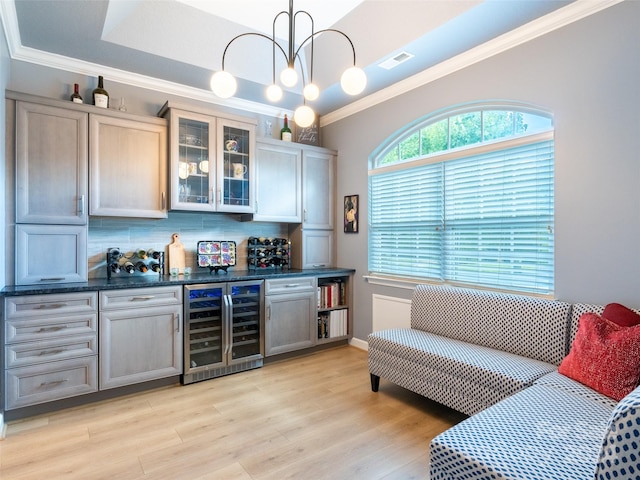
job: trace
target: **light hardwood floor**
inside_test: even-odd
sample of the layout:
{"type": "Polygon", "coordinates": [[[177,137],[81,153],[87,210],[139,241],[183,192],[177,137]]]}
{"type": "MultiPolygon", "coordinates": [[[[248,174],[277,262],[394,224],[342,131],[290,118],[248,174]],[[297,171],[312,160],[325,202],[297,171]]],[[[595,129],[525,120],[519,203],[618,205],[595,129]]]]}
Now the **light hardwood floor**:
{"type": "Polygon", "coordinates": [[[0,442],[0,476],[1,480],[104,479],[198,479],[250,480],[317,479],[428,479],[428,446],[431,438],[463,419],[463,415],[382,380],[379,393],[370,390],[366,351],[347,346],[266,365],[262,368],[185,386],[176,385],[9,423],[6,440],[0,442]]]}

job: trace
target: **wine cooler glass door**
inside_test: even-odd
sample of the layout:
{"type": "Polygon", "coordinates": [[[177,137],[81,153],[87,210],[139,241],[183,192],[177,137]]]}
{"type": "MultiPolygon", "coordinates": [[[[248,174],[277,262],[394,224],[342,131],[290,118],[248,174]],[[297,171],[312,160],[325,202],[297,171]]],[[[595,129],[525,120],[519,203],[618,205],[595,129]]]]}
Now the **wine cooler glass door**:
{"type": "Polygon", "coordinates": [[[263,353],[262,340],[262,320],[261,316],[262,306],[262,284],[257,282],[252,284],[230,284],[230,297],[232,305],[231,317],[231,329],[230,333],[231,341],[231,361],[246,360],[250,357],[261,358],[263,353]]]}
{"type": "Polygon", "coordinates": [[[185,331],[187,338],[185,353],[186,360],[185,373],[189,373],[202,367],[208,368],[212,366],[223,365],[225,361],[224,351],[225,347],[226,328],[224,324],[224,287],[186,286],[188,302],[188,309],[187,313],[188,325],[185,331]]]}

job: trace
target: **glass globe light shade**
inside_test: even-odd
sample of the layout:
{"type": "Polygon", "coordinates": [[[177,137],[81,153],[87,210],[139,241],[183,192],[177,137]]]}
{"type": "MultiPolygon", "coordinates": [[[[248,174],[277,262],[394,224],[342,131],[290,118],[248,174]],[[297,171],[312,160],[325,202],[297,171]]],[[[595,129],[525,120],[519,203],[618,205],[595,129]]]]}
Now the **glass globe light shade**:
{"type": "Polygon", "coordinates": [[[319,96],[320,92],[318,86],[312,83],[309,83],[304,87],[303,92],[304,98],[307,100],[312,101],[316,100],[319,96]]]}
{"type": "Polygon", "coordinates": [[[280,79],[283,85],[287,87],[293,87],[298,82],[298,77],[297,73],[294,68],[288,67],[282,71],[280,75],[280,79]]]}
{"type": "Polygon", "coordinates": [[[277,102],[281,99],[283,95],[283,91],[282,90],[278,85],[274,84],[273,84],[266,88],[266,95],[269,101],[273,102],[277,102]]]}
{"type": "Polygon", "coordinates": [[[229,73],[223,70],[212,75],[210,83],[211,88],[215,95],[221,98],[228,98],[232,97],[235,93],[237,89],[237,82],[235,78],[229,73]]]}
{"type": "Polygon", "coordinates": [[[354,66],[345,70],[341,77],[341,85],[343,90],[350,95],[356,95],[362,92],[366,86],[367,80],[366,75],[363,70],[354,66]]]}
{"type": "Polygon", "coordinates": [[[308,106],[302,105],[295,110],[294,115],[294,120],[296,124],[300,127],[305,128],[311,126],[313,123],[315,118],[315,114],[313,110],[308,106]]]}

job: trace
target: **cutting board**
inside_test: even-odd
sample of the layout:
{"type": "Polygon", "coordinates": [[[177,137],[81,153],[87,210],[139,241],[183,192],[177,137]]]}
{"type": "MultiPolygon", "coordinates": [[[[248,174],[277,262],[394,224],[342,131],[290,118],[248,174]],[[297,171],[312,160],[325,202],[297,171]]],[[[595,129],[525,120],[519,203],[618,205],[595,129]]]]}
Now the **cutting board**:
{"type": "Polygon", "coordinates": [[[167,246],[168,262],[168,272],[171,272],[171,269],[177,268],[179,273],[184,273],[185,263],[185,252],[183,244],[179,241],[179,234],[175,233],[172,236],[172,242],[167,246]]]}

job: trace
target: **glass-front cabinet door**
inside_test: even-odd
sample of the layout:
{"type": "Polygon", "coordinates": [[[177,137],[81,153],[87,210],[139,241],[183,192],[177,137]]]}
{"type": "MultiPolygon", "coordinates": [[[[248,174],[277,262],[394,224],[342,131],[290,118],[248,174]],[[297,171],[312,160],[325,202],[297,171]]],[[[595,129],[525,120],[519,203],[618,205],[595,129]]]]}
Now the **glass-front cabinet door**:
{"type": "Polygon", "coordinates": [[[206,211],[216,211],[215,196],[216,153],[215,143],[216,127],[215,118],[189,112],[171,111],[171,209],[175,210],[206,211]]]}
{"type": "Polygon", "coordinates": [[[217,211],[252,213],[254,208],[254,156],[254,125],[223,119],[218,119],[218,190],[219,194],[217,211]]]}

